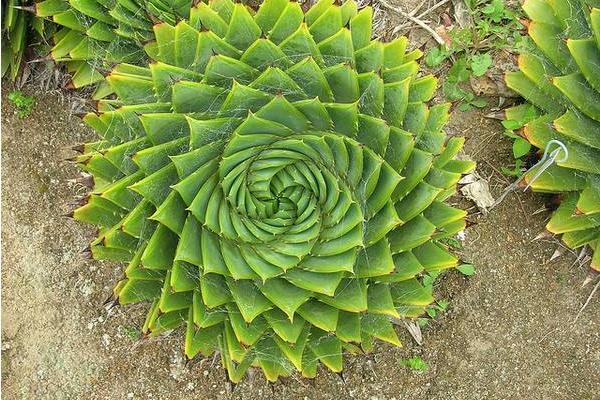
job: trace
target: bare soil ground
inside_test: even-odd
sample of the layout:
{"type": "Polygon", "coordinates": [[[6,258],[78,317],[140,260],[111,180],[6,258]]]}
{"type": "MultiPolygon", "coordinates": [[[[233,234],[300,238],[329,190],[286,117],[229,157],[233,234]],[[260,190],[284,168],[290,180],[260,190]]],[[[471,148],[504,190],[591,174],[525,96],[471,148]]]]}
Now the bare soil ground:
{"type": "MultiPolygon", "coordinates": [[[[6,99],[7,90],[2,91],[2,399],[11,399],[311,399],[399,400],[404,399],[599,399],[600,349],[600,307],[596,296],[574,324],[574,318],[590,294],[592,285],[581,287],[588,272],[569,251],[554,261],[549,260],[559,245],[556,240],[531,241],[544,227],[548,212],[531,215],[543,205],[543,197],[531,194],[512,194],[488,216],[471,215],[472,224],[467,230],[461,257],[476,264],[477,274],[469,279],[456,272],[449,273],[438,286],[438,296],[452,300],[450,309],[424,328],[424,344],[418,347],[405,330],[400,330],[404,348],[381,345],[371,354],[347,357],[343,378],[322,369],[313,382],[294,376],[269,385],[260,374],[253,374],[236,387],[228,383],[217,359],[195,360],[187,364],[182,355],[182,333],[178,331],[167,337],[140,341],[136,338],[146,312],[144,306],[118,307],[108,311],[102,306],[121,274],[121,265],[85,260],[80,254],[93,237],[94,230],[62,216],[72,209],[71,200],[84,189],[68,180],[76,176],[77,168],[63,160],[72,154],[68,147],[94,137],[78,118],[68,114],[69,104],[60,93],[39,94],[33,86],[24,90],[36,96],[38,102],[32,115],[20,120],[6,99]],[[415,372],[401,365],[402,359],[418,355],[429,365],[425,372],[415,372]]],[[[478,161],[480,174],[489,179],[495,196],[509,183],[497,170],[511,162],[510,145],[497,121],[482,117],[488,110],[454,113],[447,133],[467,136],[466,153],[478,161]]],[[[461,204],[471,208],[471,203],[461,200],[461,204]]]]}

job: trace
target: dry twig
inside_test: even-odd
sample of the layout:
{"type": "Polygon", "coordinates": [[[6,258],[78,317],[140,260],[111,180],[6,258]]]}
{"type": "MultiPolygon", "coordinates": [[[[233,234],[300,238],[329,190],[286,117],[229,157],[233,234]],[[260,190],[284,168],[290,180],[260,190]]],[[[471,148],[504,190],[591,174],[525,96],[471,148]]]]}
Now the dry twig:
{"type": "Polygon", "coordinates": [[[583,311],[589,304],[595,293],[600,285],[600,280],[599,280],[594,287],[583,306],[580,309],[575,318],[573,322],[573,325],[575,325],[583,311]]]}
{"type": "MultiPolygon", "coordinates": [[[[440,7],[448,3],[451,0],[443,0],[438,2],[426,10],[416,16],[417,19],[423,20],[423,18],[440,7]]],[[[412,21],[410,22],[404,23],[395,28],[393,32],[396,33],[404,29],[409,27],[412,21]]],[[[414,17],[418,10],[423,6],[424,2],[417,7],[408,14],[414,17]]]]}
{"type": "Polygon", "coordinates": [[[386,8],[391,11],[401,16],[410,20],[428,32],[440,45],[444,45],[445,43],[443,39],[437,32],[420,19],[419,18],[409,14],[396,7],[395,7],[388,3],[384,0],[378,0],[380,4],[381,4],[386,8]]]}

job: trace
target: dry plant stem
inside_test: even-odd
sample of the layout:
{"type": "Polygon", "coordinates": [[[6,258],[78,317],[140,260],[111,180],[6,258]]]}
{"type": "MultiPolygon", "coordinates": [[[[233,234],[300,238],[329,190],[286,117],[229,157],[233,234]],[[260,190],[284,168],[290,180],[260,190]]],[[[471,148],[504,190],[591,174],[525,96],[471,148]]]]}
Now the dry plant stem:
{"type": "Polygon", "coordinates": [[[495,167],[489,162],[487,160],[483,159],[482,161],[487,165],[495,172],[504,183],[508,184],[512,183],[507,179],[506,179],[502,173],[495,167]]]}
{"type": "Polygon", "coordinates": [[[454,13],[455,19],[458,23],[461,28],[468,27],[472,26],[473,22],[470,14],[469,9],[464,0],[452,0],[454,8],[454,13]]]}
{"type": "Polygon", "coordinates": [[[413,10],[409,12],[409,15],[413,16],[417,14],[417,12],[429,1],[427,0],[422,0],[418,5],[418,6],[413,9],[413,10]]]}
{"type": "Polygon", "coordinates": [[[477,155],[489,145],[490,145],[492,141],[497,135],[496,133],[492,133],[490,134],[485,136],[483,140],[480,141],[479,146],[476,150],[471,153],[471,157],[475,157],[477,155]]]}
{"type": "Polygon", "coordinates": [[[589,304],[594,295],[598,289],[600,285],[600,280],[599,280],[594,287],[583,306],[580,309],[575,318],[573,322],[573,327],[577,322],[580,316],[584,310],[589,304]]]}
{"type": "Polygon", "coordinates": [[[581,266],[583,265],[587,255],[587,246],[584,246],[581,250],[577,256],[577,258],[571,265],[572,267],[576,265],[577,263],[580,267],[581,266]]]}
{"type": "MultiPolygon", "coordinates": [[[[415,17],[421,20],[427,15],[432,12],[449,2],[449,0],[442,0],[418,15],[415,17]]],[[[394,32],[399,32],[400,30],[408,28],[410,25],[410,23],[403,23],[394,29],[394,32]]],[[[414,16],[419,9],[421,8],[424,3],[425,2],[423,2],[408,15],[414,16]]]]}
{"type": "Polygon", "coordinates": [[[405,327],[409,333],[415,341],[419,346],[422,345],[423,341],[422,333],[419,325],[415,322],[409,322],[403,321],[405,327]]]}
{"type": "Polygon", "coordinates": [[[412,21],[420,27],[427,31],[434,39],[438,44],[443,45],[446,43],[444,41],[439,34],[420,19],[407,13],[406,13],[398,8],[391,5],[384,0],[378,0],[382,5],[389,10],[399,15],[412,21]]]}
{"type": "MultiPolygon", "coordinates": [[[[490,163],[487,160],[483,159],[483,160],[501,179],[503,181],[507,184],[511,183],[503,176],[501,172],[490,163]]],[[[519,202],[519,205],[524,216],[527,221],[529,221],[529,218],[527,213],[524,208],[523,203],[521,198],[517,194],[517,198],[519,202]]]]}

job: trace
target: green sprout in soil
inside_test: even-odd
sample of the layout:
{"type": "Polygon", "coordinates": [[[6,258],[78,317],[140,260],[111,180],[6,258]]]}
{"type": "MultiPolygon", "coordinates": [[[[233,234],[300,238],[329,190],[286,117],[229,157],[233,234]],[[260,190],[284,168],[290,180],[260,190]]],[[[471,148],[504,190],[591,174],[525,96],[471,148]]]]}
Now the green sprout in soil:
{"type": "Polygon", "coordinates": [[[17,90],[18,91],[12,91],[8,96],[8,100],[16,107],[18,118],[25,118],[29,116],[33,110],[35,103],[35,97],[26,95],[22,92],[17,90]]]}
{"type": "Polygon", "coordinates": [[[445,299],[440,299],[442,300],[438,300],[435,304],[430,305],[426,311],[429,316],[429,317],[434,318],[438,315],[438,313],[444,312],[448,309],[450,304],[449,300],[445,299]]]}
{"type": "Polygon", "coordinates": [[[433,285],[435,281],[441,274],[441,272],[435,271],[431,271],[428,273],[422,276],[422,282],[425,288],[432,289],[433,285]]]}
{"type": "Polygon", "coordinates": [[[510,169],[505,167],[501,167],[502,173],[508,176],[520,177],[523,173],[524,168],[524,158],[530,153],[532,146],[530,142],[514,131],[524,126],[529,121],[536,118],[536,113],[534,107],[525,107],[522,115],[517,120],[503,120],[502,124],[505,130],[503,134],[513,140],[512,151],[515,161],[514,168],[510,169]]]}
{"type": "MultiPolygon", "coordinates": [[[[426,316],[417,318],[417,322],[420,327],[424,327],[428,325],[431,320],[441,313],[447,311],[450,306],[450,301],[446,299],[440,299],[426,308],[426,316]]],[[[436,280],[442,275],[444,271],[430,271],[430,272],[422,276],[422,283],[429,291],[433,291],[433,286],[436,280]]],[[[462,264],[455,267],[462,275],[469,276],[475,275],[476,272],[474,264],[462,264]]],[[[458,248],[451,245],[451,244],[445,243],[451,248],[458,248]]]]}
{"type": "Polygon", "coordinates": [[[402,359],[400,361],[400,365],[408,368],[414,371],[423,372],[427,370],[428,366],[426,362],[420,357],[416,356],[414,357],[402,359]]]}
{"type": "Polygon", "coordinates": [[[136,341],[140,339],[142,335],[141,331],[137,328],[132,326],[126,326],[122,329],[124,329],[125,336],[132,340],[132,341],[136,341]]]}
{"type": "Polygon", "coordinates": [[[473,264],[463,264],[456,267],[456,269],[461,273],[466,276],[471,276],[475,274],[476,272],[475,268],[473,264]]]}
{"type": "MultiPolygon", "coordinates": [[[[448,309],[450,302],[445,299],[441,299],[434,303],[430,304],[426,309],[426,315],[417,319],[417,323],[418,323],[420,327],[424,327],[431,321],[429,320],[433,318],[440,312],[446,311],[448,309]]],[[[430,291],[433,291],[433,286],[435,282],[442,274],[442,272],[436,271],[432,271],[422,276],[422,281],[425,288],[430,291]]]]}
{"type": "Polygon", "coordinates": [[[520,14],[506,6],[503,0],[466,0],[466,4],[469,9],[473,23],[463,27],[456,25],[448,30],[449,44],[432,48],[425,57],[425,63],[430,67],[440,66],[445,60],[450,60],[451,66],[442,88],[447,99],[460,103],[459,110],[466,111],[474,107],[481,108],[487,105],[485,99],[476,96],[471,90],[466,87],[471,77],[479,77],[484,75],[491,66],[495,52],[502,49],[517,49],[523,41],[520,31],[524,28],[519,19],[520,14]]]}
{"type": "Polygon", "coordinates": [[[452,249],[456,250],[460,250],[463,246],[460,240],[456,238],[452,237],[448,237],[450,238],[444,238],[439,240],[439,242],[447,246],[452,249]]]}

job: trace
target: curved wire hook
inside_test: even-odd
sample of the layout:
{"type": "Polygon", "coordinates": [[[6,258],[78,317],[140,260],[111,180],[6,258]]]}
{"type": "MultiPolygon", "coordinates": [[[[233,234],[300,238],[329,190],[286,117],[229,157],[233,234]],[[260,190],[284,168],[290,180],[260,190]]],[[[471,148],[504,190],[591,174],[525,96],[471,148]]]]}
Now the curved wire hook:
{"type": "Polygon", "coordinates": [[[566,161],[569,157],[569,153],[567,148],[560,140],[553,139],[548,142],[545,147],[544,153],[541,159],[531,168],[525,173],[523,175],[524,177],[528,171],[529,172],[535,169],[539,168],[535,173],[528,183],[524,190],[525,191],[540,177],[542,173],[546,171],[554,162],[558,163],[566,161]],[[559,146],[550,152],[550,149],[553,144],[559,146]],[[557,159],[561,151],[562,150],[563,154],[562,158],[558,161],[557,159]]]}
{"type": "Polygon", "coordinates": [[[515,190],[528,173],[533,171],[534,169],[538,169],[533,176],[527,185],[524,190],[525,191],[540,177],[542,173],[550,167],[554,162],[563,162],[567,160],[569,155],[567,147],[560,140],[553,139],[546,144],[542,158],[534,165],[526,171],[516,180],[506,188],[502,194],[498,197],[494,203],[489,209],[490,210],[500,204],[509,193],[515,190]],[[550,152],[550,149],[553,144],[559,146],[550,152]],[[561,151],[564,153],[560,160],[557,159],[561,151]]]}

